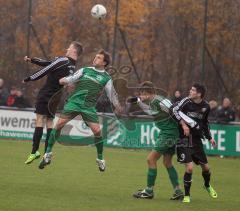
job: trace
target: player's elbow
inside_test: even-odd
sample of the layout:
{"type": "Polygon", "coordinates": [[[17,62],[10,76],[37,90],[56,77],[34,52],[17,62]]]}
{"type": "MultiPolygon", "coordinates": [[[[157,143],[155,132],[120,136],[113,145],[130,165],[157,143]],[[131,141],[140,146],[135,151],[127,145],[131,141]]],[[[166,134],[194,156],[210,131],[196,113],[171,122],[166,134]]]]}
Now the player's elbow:
{"type": "Polygon", "coordinates": [[[177,119],[177,114],[176,116],[177,112],[177,108],[173,106],[172,105],[169,109],[169,114],[172,118],[177,119]]]}
{"type": "Polygon", "coordinates": [[[59,78],[59,83],[60,85],[64,85],[67,84],[65,78],[61,78],[60,80],[59,78]]]}

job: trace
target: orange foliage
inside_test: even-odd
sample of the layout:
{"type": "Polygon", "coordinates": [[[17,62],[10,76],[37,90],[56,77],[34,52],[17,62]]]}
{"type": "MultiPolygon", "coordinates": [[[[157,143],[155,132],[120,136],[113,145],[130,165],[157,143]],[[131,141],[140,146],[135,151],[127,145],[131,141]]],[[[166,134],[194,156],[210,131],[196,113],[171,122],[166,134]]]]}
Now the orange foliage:
{"type": "MultiPolygon", "coordinates": [[[[204,9],[204,0],[164,0],[119,0],[119,25],[123,30],[134,61],[142,80],[151,80],[171,93],[174,89],[179,87],[185,90],[189,87],[193,80],[199,80],[201,76],[201,64],[204,9]]],[[[80,0],[33,0],[32,11],[32,23],[49,58],[65,54],[66,46],[73,40],[79,40],[85,47],[85,51],[81,61],[81,65],[90,65],[93,52],[100,48],[104,48],[112,52],[115,17],[115,1],[104,0],[98,1],[80,0]],[[91,7],[96,3],[101,3],[106,6],[108,13],[106,19],[101,21],[92,18],[90,14],[91,7]]],[[[234,98],[239,88],[240,75],[239,70],[240,66],[239,55],[240,44],[239,39],[240,29],[239,25],[240,21],[239,11],[240,3],[235,1],[211,0],[208,6],[208,15],[207,46],[219,70],[214,69],[210,59],[206,54],[206,73],[205,82],[208,86],[210,98],[216,97],[220,98],[230,93],[234,98]],[[216,81],[217,75],[216,70],[220,73],[228,89],[227,94],[220,83],[216,81]]],[[[30,72],[22,60],[26,53],[27,35],[28,3],[22,4],[22,0],[0,0],[1,27],[0,74],[11,83],[17,83],[30,72]],[[8,71],[15,71],[15,81],[8,75],[8,71]]],[[[131,65],[121,37],[118,31],[117,39],[116,66],[131,65]]],[[[31,56],[44,57],[31,30],[30,51],[31,56]]],[[[136,78],[132,73],[130,81],[136,83],[136,78]]],[[[34,71],[32,65],[30,71],[34,71]]]]}

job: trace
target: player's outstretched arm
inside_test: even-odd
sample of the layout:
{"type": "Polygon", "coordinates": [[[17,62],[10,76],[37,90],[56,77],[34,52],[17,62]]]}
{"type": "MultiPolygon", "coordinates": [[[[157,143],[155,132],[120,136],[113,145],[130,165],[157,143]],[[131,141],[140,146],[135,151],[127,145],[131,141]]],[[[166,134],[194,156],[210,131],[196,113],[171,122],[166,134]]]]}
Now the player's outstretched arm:
{"type": "Polygon", "coordinates": [[[54,71],[59,68],[69,64],[69,62],[68,58],[64,57],[60,57],[58,58],[49,65],[44,68],[39,70],[30,76],[25,78],[23,81],[24,82],[26,82],[38,80],[43,77],[48,73],[52,71],[54,71]]]}
{"type": "Polygon", "coordinates": [[[113,85],[113,83],[111,79],[110,79],[105,86],[105,91],[107,96],[112,104],[113,104],[115,108],[115,112],[118,114],[122,113],[123,111],[123,109],[119,102],[118,97],[118,95],[113,85]]]}
{"type": "Polygon", "coordinates": [[[150,107],[150,106],[143,102],[139,99],[138,104],[139,106],[146,114],[151,115],[156,115],[158,112],[155,111],[155,113],[150,107]]]}
{"type": "Polygon", "coordinates": [[[82,68],[78,70],[74,73],[74,74],[67,77],[62,78],[59,80],[59,84],[64,85],[71,84],[77,82],[79,79],[83,74],[83,68],[82,68]]]}
{"type": "Polygon", "coordinates": [[[35,57],[31,58],[27,56],[25,56],[24,59],[25,60],[23,61],[30,62],[39,66],[43,66],[44,67],[49,65],[53,62],[51,61],[46,60],[39,58],[35,57]]]}

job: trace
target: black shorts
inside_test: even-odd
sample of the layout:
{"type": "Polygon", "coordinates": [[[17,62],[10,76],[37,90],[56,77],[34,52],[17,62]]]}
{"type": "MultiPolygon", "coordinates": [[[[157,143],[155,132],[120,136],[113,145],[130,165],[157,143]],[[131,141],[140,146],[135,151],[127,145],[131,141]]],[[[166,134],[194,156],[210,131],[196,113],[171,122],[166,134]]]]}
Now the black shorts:
{"type": "Polygon", "coordinates": [[[201,164],[207,164],[208,162],[206,155],[203,148],[203,147],[202,143],[201,145],[197,145],[192,147],[181,146],[177,146],[177,161],[181,163],[188,163],[193,162],[198,165],[201,164]]]}
{"type": "Polygon", "coordinates": [[[48,105],[48,103],[39,103],[37,102],[35,106],[35,113],[38,114],[45,116],[48,118],[54,118],[55,116],[56,111],[50,111],[48,105]]]}
{"type": "Polygon", "coordinates": [[[54,118],[59,104],[61,100],[62,92],[61,90],[57,91],[53,90],[49,90],[41,89],[37,97],[37,99],[35,107],[35,113],[38,114],[46,116],[49,118],[54,118]]]}

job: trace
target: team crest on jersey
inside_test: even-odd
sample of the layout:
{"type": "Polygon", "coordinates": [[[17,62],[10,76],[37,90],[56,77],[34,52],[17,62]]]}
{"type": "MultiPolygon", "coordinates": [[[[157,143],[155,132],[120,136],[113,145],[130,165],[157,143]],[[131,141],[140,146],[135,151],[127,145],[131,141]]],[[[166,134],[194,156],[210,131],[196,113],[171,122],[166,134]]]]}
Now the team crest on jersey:
{"type": "Polygon", "coordinates": [[[97,77],[97,80],[101,81],[103,77],[99,75],[97,75],[96,79],[97,77]]]}
{"type": "Polygon", "coordinates": [[[202,108],[201,111],[204,112],[208,109],[206,108],[202,108]]]}

